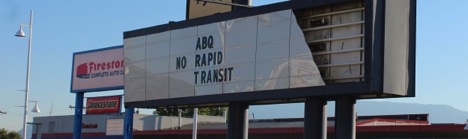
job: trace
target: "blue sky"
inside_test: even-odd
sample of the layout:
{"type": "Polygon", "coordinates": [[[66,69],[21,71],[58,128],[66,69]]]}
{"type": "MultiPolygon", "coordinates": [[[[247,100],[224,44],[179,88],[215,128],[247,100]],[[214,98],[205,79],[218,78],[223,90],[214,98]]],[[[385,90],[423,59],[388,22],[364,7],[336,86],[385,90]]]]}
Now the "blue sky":
{"type": "MultiPolygon", "coordinates": [[[[20,106],[24,104],[24,92],[25,82],[27,47],[27,38],[18,38],[13,36],[18,29],[20,23],[29,24],[29,10],[34,10],[34,14],[30,90],[30,99],[39,101],[42,113],[29,113],[29,122],[33,116],[59,115],[72,114],[72,110],[67,107],[74,104],[74,94],[69,93],[72,58],[73,52],[88,50],[119,45],[123,45],[123,32],[127,31],[166,23],[170,21],[179,21],[185,19],[185,0],[157,1],[144,0],[138,1],[107,0],[95,1],[88,0],[76,1],[60,1],[56,0],[40,1],[12,0],[0,0],[0,110],[9,113],[5,115],[0,115],[0,127],[15,130],[21,129],[23,110],[20,106]]],[[[466,87],[468,83],[468,57],[466,53],[468,49],[468,12],[466,8],[468,1],[464,0],[419,0],[417,15],[417,53],[416,98],[405,98],[378,100],[411,103],[434,104],[446,104],[461,110],[468,111],[468,91],[466,87]]],[[[122,91],[88,93],[85,97],[107,95],[122,94],[122,91]]],[[[253,0],[253,5],[260,5],[280,0],[253,0]]],[[[302,104],[291,104],[296,107],[302,104]]],[[[24,33],[28,34],[26,26],[24,33]]],[[[28,105],[31,109],[33,104],[28,105]]]]}

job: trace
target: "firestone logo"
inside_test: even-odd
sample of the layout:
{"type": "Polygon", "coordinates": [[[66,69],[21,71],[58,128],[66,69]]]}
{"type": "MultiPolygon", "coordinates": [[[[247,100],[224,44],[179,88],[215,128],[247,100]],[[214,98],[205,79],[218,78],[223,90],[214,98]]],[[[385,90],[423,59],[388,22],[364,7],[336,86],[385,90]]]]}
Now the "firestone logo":
{"type": "Polygon", "coordinates": [[[123,60],[117,61],[119,60],[114,60],[114,61],[98,63],[94,62],[91,62],[83,63],[77,66],[76,72],[76,76],[77,78],[86,79],[92,78],[107,77],[111,76],[122,75],[124,74],[123,70],[124,62],[123,60]]]}

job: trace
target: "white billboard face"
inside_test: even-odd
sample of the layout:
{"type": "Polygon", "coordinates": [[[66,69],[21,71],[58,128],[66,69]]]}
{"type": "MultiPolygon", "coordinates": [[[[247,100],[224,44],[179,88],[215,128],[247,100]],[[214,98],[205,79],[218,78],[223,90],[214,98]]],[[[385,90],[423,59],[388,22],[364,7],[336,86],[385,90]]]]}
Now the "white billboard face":
{"type": "Polygon", "coordinates": [[[84,92],[101,91],[119,89],[123,89],[124,62],[123,57],[123,48],[120,46],[116,47],[113,47],[83,52],[74,53],[73,62],[71,92],[84,92]]]}
{"type": "Polygon", "coordinates": [[[175,98],[234,93],[316,86],[321,86],[325,85],[318,68],[313,59],[313,55],[291,9],[266,14],[241,18],[192,27],[168,31],[139,37],[129,38],[124,40],[126,70],[125,75],[125,101],[128,102],[175,98]]]}

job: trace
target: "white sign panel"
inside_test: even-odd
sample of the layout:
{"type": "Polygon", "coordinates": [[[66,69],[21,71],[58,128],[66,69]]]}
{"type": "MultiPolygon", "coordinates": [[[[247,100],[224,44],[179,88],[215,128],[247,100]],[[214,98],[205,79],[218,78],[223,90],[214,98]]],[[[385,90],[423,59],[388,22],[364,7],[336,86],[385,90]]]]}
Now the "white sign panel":
{"type": "Polygon", "coordinates": [[[72,79],[71,88],[71,92],[85,92],[102,91],[119,89],[123,88],[124,62],[123,57],[123,46],[115,46],[117,47],[112,47],[101,49],[74,53],[73,62],[72,79]]]}
{"type": "Polygon", "coordinates": [[[143,36],[125,39],[124,41],[126,69],[125,84],[125,101],[127,102],[211,95],[281,89],[316,86],[325,85],[318,68],[314,61],[313,56],[291,10],[285,10],[266,14],[235,19],[187,28],[179,29],[143,36]]]}
{"type": "Polygon", "coordinates": [[[109,136],[119,135],[123,135],[123,133],[124,129],[123,131],[124,120],[122,119],[107,119],[106,131],[106,135],[109,136]]]}

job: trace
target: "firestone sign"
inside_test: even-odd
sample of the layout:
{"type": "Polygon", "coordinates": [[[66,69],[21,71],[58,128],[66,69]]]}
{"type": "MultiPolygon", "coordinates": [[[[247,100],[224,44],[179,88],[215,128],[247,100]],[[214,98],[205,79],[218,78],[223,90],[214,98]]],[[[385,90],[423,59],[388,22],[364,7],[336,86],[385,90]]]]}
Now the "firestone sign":
{"type": "Polygon", "coordinates": [[[112,47],[95,50],[74,53],[73,62],[72,81],[71,88],[71,92],[81,92],[100,91],[118,89],[122,89],[123,87],[124,62],[123,57],[123,50],[121,45],[116,47],[112,47]]]}

